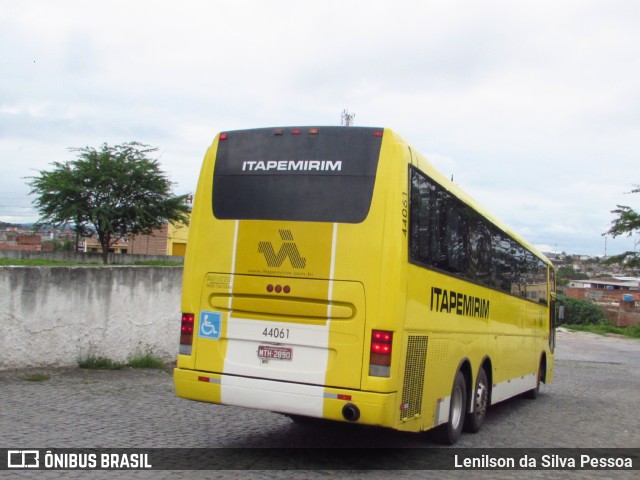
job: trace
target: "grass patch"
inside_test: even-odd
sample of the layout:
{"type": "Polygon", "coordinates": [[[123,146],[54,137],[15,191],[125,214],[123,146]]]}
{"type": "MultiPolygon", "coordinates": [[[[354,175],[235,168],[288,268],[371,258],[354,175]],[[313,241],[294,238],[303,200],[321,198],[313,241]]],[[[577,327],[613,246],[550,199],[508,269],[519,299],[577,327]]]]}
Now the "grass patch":
{"type": "Polygon", "coordinates": [[[96,355],[92,353],[78,359],[78,364],[79,368],[101,370],[118,370],[123,368],[124,364],[103,356],[96,355]]]}
{"type": "Polygon", "coordinates": [[[22,376],[22,380],[34,382],[40,382],[45,381],[50,379],[50,375],[43,373],[33,372],[35,373],[32,373],[26,374],[22,376]]]}
{"type": "Polygon", "coordinates": [[[561,326],[570,330],[588,332],[602,335],[611,334],[616,334],[626,336],[632,338],[640,338],[640,324],[628,327],[617,327],[609,324],[589,325],[574,325],[569,324],[567,325],[561,325],[561,326]]]}
{"type": "Polygon", "coordinates": [[[145,261],[136,261],[132,263],[132,265],[139,266],[165,266],[182,267],[183,263],[181,262],[165,260],[149,260],[145,261]]]}
{"type": "MultiPolygon", "coordinates": [[[[41,259],[20,259],[0,258],[0,266],[78,266],[83,264],[72,262],[60,261],[41,259]]],[[[88,264],[91,265],[96,265],[94,264],[88,264]]]]}
{"type": "Polygon", "coordinates": [[[86,353],[81,353],[77,360],[79,368],[99,370],[119,370],[125,367],[149,369],[165,369],[166,363],[162,356],[156,353],[152,347],[148,346],[142,350],[138,347],[135,352],[130,355],[126,363],[115,361],[110,358],[95,353],[95,346],[91,345],[86,353]]]}
{"type": "Polygon", "coordinates": [[[154,353],[152,348],[147,348],[144,352],[134,355],[129,358],[128,365],[133,368],[159,369],[163,369],[165,366],[165,361],[161,357],[154,353]]]}

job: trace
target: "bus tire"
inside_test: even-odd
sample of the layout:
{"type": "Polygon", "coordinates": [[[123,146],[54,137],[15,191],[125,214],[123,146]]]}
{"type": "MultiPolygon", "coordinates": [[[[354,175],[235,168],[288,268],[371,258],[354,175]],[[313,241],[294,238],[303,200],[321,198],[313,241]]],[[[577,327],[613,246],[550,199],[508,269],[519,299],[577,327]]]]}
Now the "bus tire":
{"type": "Polygon", "coordinates": [[[533,400],[537,398],[539,394],[540,384],[542,380],[543,376],[543,370],[545,367],[543,358],[541,360],[538,369],[537,376],[536,387],[523,393],[522,395],[524,398],[533,400]]]}
{"type": "Polygon", "coordinates": [[[435,439],[438,443],[450,445],[455,444],[461,435],[464,423],[467,401],[467,394],[466,383],[464,375],[461,371],[458,371],[455,377],[451,395],[448,422],[437,427],[434,431],[435,439]]]}
{"type": "Polygon", "coordinates": [[[473,411],[466,414],[464,426],[465,431],[473,433],[477,433],[480,429],[484,421],[489,404],[489,385],[485,369],[481,367],[478,373],[476,384],[471,401],[473,405],[473,411]]]}

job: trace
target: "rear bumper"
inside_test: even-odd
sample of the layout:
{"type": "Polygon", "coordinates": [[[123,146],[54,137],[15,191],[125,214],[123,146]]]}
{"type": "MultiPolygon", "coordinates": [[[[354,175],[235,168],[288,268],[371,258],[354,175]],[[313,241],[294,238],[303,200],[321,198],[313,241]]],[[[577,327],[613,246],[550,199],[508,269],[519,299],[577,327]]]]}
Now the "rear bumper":
{"type": "Polygon", "coordinates": [[[192,400],[266,410],[287,414],[307,416],[341,421],[345,421],[342,411],[345,405],[354,404],[360,411],[360,419],[355,423],[388,427],[393,427],[396,393],[382,393],[366,392],[252,378],[201,372],[177,368],[173,370],[176,394],[180,397],[192,400]]]}

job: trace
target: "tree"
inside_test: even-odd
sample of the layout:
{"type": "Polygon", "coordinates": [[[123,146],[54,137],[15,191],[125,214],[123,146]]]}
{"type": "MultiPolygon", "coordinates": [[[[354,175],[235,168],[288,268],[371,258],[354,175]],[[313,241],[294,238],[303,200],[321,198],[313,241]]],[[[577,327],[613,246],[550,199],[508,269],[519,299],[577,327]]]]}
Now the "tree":
{"type": "MultiPolygon", "coordinates": [[[[611,212],[618,216],[612,221],[612,225],[609,231],[605,233],[616,237],[622,235],[630,236],[635,232],[640,232],[640,214],[628,206],[618,205],[616,209],[611,212]]],[[[607,261],[609,263],[622,263],[631,268],[640,266],[640,253],[633,251],[628,251],[618,255],[610,257],[607,261]]],[[[630,193],[640,193],[640,186],[636,186],[630,193]]]]}
{"type": "Polygon", "coordinates": [[[136,142],[131,142],[111,147],[105,143],[97,151],[94,147],[70,148],[71,152],[77,152],[77,159],[64,162],[53,162],[53,171],[39,171],[39,176],[29,177],[27,183],[32,189],[30,193],[38,195],[34,203],[41,215],[40,222],[58,226],[66,222],[72,222],[77,235],[97,237],[101,245],[103,261],[107,265],[109,249],[120,240],[130,235],[149,234],[167,222],[188,223],[190,209],[186,201],[189,195],[172,196],[170,182],[156,160],[147,157],[158,149],[136,142]]]}
{"type": "Polygon", "coordinates": [[[565,306],[565,317],[562,323],[576,325],[602,325],[608,323],[606,316],[598,306],[588,301],[575,299],[567,297],[558,297],[558,306],[565,306]]]}
{"type": "Polygon", "coordinates": [[[590,278],[584,273],[575,271],[572,266],[562,266],[558,267],[556,276],[558,281],[558,285],[564,286],[568,284],[570,280],[580,280],[590,278]]]}

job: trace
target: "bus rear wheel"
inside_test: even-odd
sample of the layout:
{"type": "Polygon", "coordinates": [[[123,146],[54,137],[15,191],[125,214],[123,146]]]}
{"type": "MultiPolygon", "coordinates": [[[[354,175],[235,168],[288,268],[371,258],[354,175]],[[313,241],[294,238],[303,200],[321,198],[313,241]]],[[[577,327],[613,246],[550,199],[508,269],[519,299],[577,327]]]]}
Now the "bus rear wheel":
{"type": "Polygon", "coordinates": [[[451,395],[448,422],[438,427],[434,430],[435,439],[438,443],[451,445],[455,444],[461,435],[464,424],[467,400],[467,389],[464,374],[460,371],[458,371],[455,378],[451,395]]]}
{"type": "Polygon", "coordinates": [[[484,421],[489,403],[489,385],[485,369],[480,367],[472,400],[473,404],[473,412],[467,413],[464,426],[465,431],[473,433],[477,433],[480,429],[484,421]]]}

